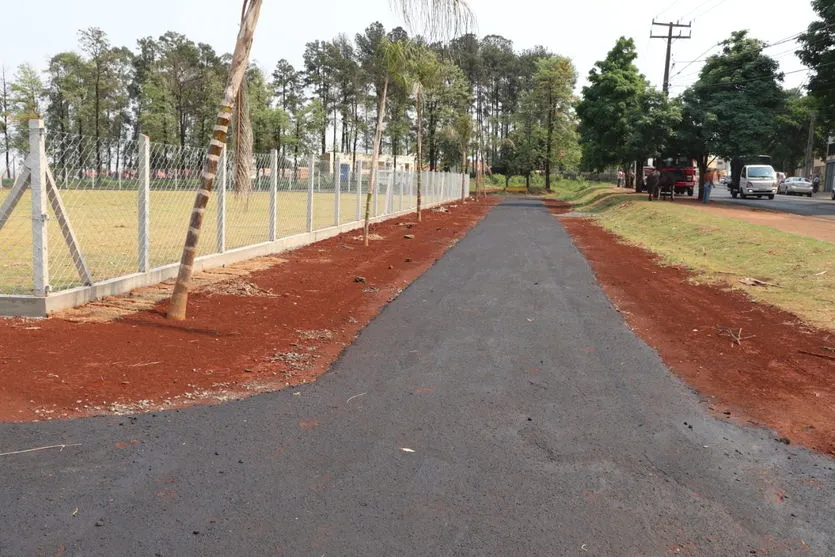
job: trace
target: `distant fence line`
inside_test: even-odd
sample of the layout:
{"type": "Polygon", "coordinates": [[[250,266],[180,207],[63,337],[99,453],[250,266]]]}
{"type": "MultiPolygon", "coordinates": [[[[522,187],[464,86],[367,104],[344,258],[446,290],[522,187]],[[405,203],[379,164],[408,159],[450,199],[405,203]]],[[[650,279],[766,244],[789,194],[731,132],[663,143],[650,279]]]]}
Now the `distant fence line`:
{"type": "MultiPolygon", "coordinates": [[[[0,315],[33,315],[174,277],[205,159],[204,150],[154,143],[144,136],[104,148],[95,138],[57,132],[47,134],[41,120],[30,121],[29,144],[37,146],[19,167],[13,188],[0,189],[0,315]]],[[[206,268],[309,243],[362,225],[371,165],[348,158],[323,161],[313,156],[295,160],[281,160],[276,150],[254,155],[251,167],[251,191],[236,193],[233,156],[224,155],[204,221],[199,249],[200,263],[206,268]]],[[[417,172],[380,168],[370,216],[377,221],[416,209],[417,172]]],[[[422,171],[423,205],[427,208],[469,196],[469,175],[422,171]]]]}

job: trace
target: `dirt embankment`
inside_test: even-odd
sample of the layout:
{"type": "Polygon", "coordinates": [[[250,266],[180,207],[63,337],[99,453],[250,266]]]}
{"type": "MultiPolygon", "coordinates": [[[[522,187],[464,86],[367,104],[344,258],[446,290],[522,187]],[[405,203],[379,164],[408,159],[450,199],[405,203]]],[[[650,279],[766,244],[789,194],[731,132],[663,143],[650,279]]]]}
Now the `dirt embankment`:
{"type": "MultiPolygon", "coordinates": [[[[635,332],[657,351],[670,369],[707,398],[707,403],[717,416],[746,423],[765,425],[775,430],[784,442],[799,444],[835,456],[835,335],[806,325],[792,315],[767,305],[753,302],[744,293],[692,282],[690,273],[685,269],[660,265],[656,256],[645,250],[625,244],[591,220],[562,217],[562,222],[590,263],[604,289],[635,332]]],[[[568,204],[550,202],[552,212],[563,213],[569,210],[568,204]]]]}
{"type": "Polygon", "coordinates": [[[173,324],[165,319],[164,288],[156,287],[135,292],[133,304],[128,297],[100,302],[47,320],[0,319],[0,421],[24,421],[54,419],[110,413],[124,413],[176,407],[201,402],[216,402],[310,381],[321,375],[380,309],[419,276],[491,209],[500,200],[486,199],[449,206],[448,212],[426,210],[420,224],[412,214],[373,226],[377,239],[364,248],[358,230],[266,260],[268,265],[251,262],[212,272],[199,280],[203,287],[191,295],[188,321],[173,324]]]}

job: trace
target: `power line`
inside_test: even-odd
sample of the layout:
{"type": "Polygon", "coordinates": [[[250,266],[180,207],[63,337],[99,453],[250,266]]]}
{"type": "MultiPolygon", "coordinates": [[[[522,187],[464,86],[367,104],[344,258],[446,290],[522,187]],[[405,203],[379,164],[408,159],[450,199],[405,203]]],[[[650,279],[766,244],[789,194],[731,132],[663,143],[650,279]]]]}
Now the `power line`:
{"type": "Polygon", "coordinates": [[[722,41],[721,41],[711,46],[703,52],[696,57],[696,59],[692,60],[680,70],[670,78],[672,79],[679,75],[684,71],[691,65],[694,63],[699,62],[704,60],[703,57],[706,54],[711,50],[722,44],[722,41]]]}
{"type": "Polygon", "coordinates": [[[719,2],[712,7],[705,11],[701,13],[696,15],[693,19],[693,21],[695,21],[705,16],[726,2],[728,0],[720,0],[719,2]]]}
{"type": "Polygon", "coordinates": [[[683,15],[682,17],[686,17],[692,13],[696,12],[704,6],[716,0],[706,0],[700,4],[695,8],[688,12],[683,15]]]}
{"type": "Polygon", "coordinates": [[[681,2],[683,0],[673,0],[666,8],[656,15],[656,18],[659,18],[666,13],[673,7],[681,2]]]}

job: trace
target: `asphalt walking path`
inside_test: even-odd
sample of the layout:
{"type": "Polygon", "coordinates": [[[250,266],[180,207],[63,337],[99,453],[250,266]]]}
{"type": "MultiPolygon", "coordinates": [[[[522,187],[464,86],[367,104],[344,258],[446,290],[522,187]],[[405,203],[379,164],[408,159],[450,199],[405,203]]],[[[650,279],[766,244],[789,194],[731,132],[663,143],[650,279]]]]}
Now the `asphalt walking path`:
{"type": "Polygon", "coordinates": [[[0,452],[61,443],[67,448],[0,456],[0,556],[227,555],[358,556],[381,555],[612,555],[835,555],[835,524],[832,459],[774,441],[773,433],[712,419],[694,393],[672,376],[654,352],[633,335],[596,284],[592,272],[556,219],[538,201],[519,199],[502,203],[367,327],[328,374],[314,384],[226,404],[148,415],[0,426],[0,452]]]}

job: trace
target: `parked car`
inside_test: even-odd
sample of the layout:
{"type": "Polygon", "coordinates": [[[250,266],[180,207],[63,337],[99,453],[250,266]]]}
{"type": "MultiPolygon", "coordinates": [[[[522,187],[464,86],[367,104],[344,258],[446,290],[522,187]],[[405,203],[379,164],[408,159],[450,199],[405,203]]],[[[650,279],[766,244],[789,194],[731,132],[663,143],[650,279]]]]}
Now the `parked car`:
{"type": "Polygon", "coordinates": [[[779,184],[777,193],[789,195],[805,195],[812,198],[813,192],[813,183],[802,177],[790,177],[779,184]]]}

